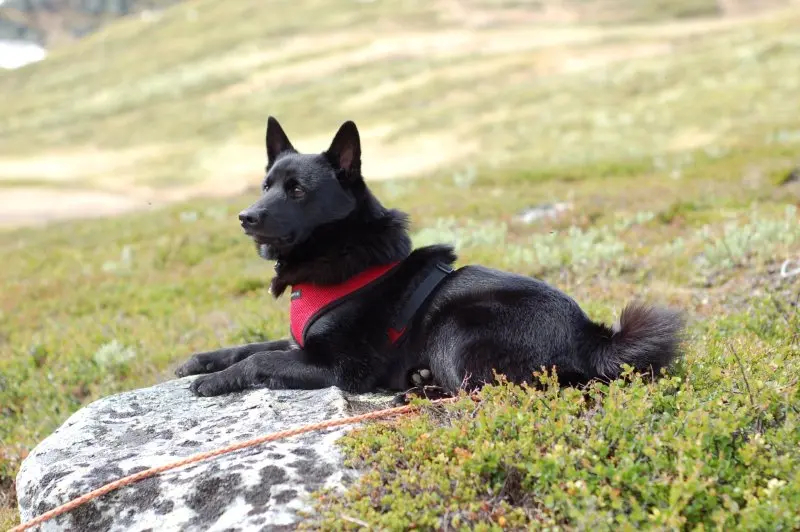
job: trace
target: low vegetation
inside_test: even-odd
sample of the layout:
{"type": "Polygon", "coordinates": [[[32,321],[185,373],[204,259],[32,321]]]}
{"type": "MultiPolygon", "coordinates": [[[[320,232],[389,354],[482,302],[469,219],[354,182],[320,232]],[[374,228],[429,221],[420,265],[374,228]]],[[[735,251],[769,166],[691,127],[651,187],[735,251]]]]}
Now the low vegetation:
{"type": "MultiPolygon", "coordinates": [[[[797,393],[791,381],[775,377],[768,363],[760,371],[738,358],[737,350],[749,347],[743,341],[728,342],[716,335],[703,357],[713,363],[712,376],[694,377],[689,373],[699,365],[689,363],[687,369],[648,387],[638,380],[562,391],[544,376],[544,390],[504,385],[483,389],[477,404],[467,398],[447,409],[430,409],[419,418],[403,420],[391,426],[381,425],[347,436],[344,442],[351,464],[367,472],[344,498],[332,493],[321,495],[322,516],[308,525],[328,530],[354,529],[360,521],[388,530],[429,529],[484,530],[510,528],[544,528],[637,530],[648,529],[795,530],[798,526],[797,504],[800,500],[797,393]]],[[[779,359],[797,371],[797,362],[782,355],[779,359]]]]}
{"type": "MultiPolygon", "coordinates": [[[[458,244],[461,264],[478,262],[544,278],[574,296],[594,318],[611,321],[633,297],[684,308],[689,320],[683,360],[664,379],[649,384],[637,379],[579,390],[554,388],[544,374],[537,389],[498,384],[449,408],[426,408],[423,415],[362,428],[342,440],[350,463],[366,473],[342,495],[320,493],[314,524],[340,530],[359,527],[490,530],[521,527],[790,530],[800,528],[796,510],[800,505],[800,276],[782,277],[782,261],[800,258],[800,183],[779,184],[800,165],[800,46],[797,10],[757,22],[727,22],[689,31],[693,24],[561,28],[580,33],[583,43],[486,55],[369,58],[332,76],[256,78],[281,64],[276,58],[240,64],[226,56],[249,39],[262,51],[311,15],[257,32],[244,0],[219,3],[200,0],[165,11],[163,22],[142,27],[131,21],[115,25],[40,64],[0,77],[0,89],[18,99],[0,101],[4,127],[0,165],[20,171],[0,194],[21,188],[91,187],[138,190],[145,183],[203,182],[230,162],[246,184],[256,186],[262,164],[263,117],[276,113],[289,131],[308,135],[303,151],[325,147],[311,135],[353,117],[367,132],[391,124],[380,141],[365,140],[365,175],[383,172],[381,150],[456,154],[410,172],[414,177],[373,182],[383,202],[411,213],[415,244],[447,240],[458,244]],[[124,158],[57,183],[50,176],[29,174],[40,150],[78,154],[89,145],[124,158]],[[191,8],[206,5],[196,22],[207,25],[215,17],[238,17],[243,32],[209,32],[203,48],[190,45],[199,34],[186,21],[191,8]],[[611,63],[595,55],[635,43],[656,55],[615,57],[611,63]],[[102,54],[112,54],[119,71],[96,72],[102,54]],[[149,45],[165,47],[149,64],[140,60],[149,45]],[[74,97],[80,87],[92,87],[93,97],[74,97]]],[[[287,300],[274,301],[266,291],[272,266],[258,258],[234,216],[252,197],[240,194],[224,199],[193,199],[104,220],[67,222],[0,232],[0,442],[0,524],[14,523],[13,479],[25,454],[80,406],[99,397],[171,378],[172,370],[191,351],[287,334],[287,300]]],[[[309,35],[328,36],[351,24],[387,23],[382,10],[404,8],[391,14],[434,34],[427,4],[372,2],[358,15],[323,18],[309,35]]],[[[351,53],[365,44],[352,40],[324,49],[324,54],[351,53]]],[[[313,60],[307,49],[303,59],[287,54],[286,63],[313,60]]]]}

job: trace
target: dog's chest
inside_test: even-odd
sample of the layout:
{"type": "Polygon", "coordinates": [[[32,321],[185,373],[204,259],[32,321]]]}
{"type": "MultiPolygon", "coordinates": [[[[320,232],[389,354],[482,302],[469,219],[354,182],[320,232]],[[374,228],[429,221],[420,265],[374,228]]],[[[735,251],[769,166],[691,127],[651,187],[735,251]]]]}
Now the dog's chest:
{"type": "Polygon", "coordinates": [[[309,328],[319,320],[328,315],[337,307],[361,295],[365,289],[392,270],[397,264],[393,263],[368,269],[340,284],[334,285],[317,285],[309,283],[293,285],[291,289],[290,314],[290,326],[292,338],[300,347],[304,347],[309,328]]]}
{"type": "MultiPolygon", "coordinates": [[[[316,285],[309,283],[293,285],[291,289],[290,312],[290,326],[292,338],[300,347],[304,347],[310,330],[316,323],[324,328],[326,323],[335,321],[336,309],[346,303],[364,295],[371,286],[385,276],[390,275],[399,263],[393,263],[368,269],[338,285],[316,285]]],[[[403,338],[416,313],[436,287],[452,270],[447,266],[439,263],[421,278],[415,288],[408,293],[394,315],[388,317],[388,327],[386,331],[386,338],[389,344],[396,344],[403,338]]]]}

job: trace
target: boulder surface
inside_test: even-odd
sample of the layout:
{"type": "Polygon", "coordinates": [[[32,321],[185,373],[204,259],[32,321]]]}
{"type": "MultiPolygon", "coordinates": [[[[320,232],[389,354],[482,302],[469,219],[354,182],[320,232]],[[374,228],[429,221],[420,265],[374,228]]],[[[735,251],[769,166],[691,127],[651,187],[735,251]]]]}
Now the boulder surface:
{"type": "MultiPolygon", "coordinates": [[[[40,443],[23,462],[16,481],[21,518],[24,522],[117,478],[192,455],[273,432],[389,406],[392,396],[376,394],[351,396],[334,387],[318,390],[275,390],[261,389],[212,398],[194,397],[188,388],[193,376],[96,400],[71,416],[62,426],[40,443]]],[[[117,490],[46,523],[39,530],[122,531],[236,531],[292,529],[303,517],[296,512],[309,509],[309,493],[323,487],[338,488],[356,473],[345,468],[335,441],[354,426],[350,426],[306,434],[238,451],[175,469],[117,490]]]]}

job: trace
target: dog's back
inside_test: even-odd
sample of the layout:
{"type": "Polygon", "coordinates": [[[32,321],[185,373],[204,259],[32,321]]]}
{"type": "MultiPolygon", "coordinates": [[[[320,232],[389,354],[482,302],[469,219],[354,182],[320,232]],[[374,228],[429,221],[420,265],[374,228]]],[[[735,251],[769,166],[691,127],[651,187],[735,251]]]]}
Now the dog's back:
{"type": "Polygon", "coordinates": [[[593,322],[572,298],[548,284],[534,278],[478,266],[467,266],[457,271],[445,282],[428,308],[420,333],[428,336],[425,345],[431,369],[443,386],[453,390],[462,385],[476,386],[493,380],[493,369],[515,382],[531,382],[533,372],[556,367],[560,382],[567,384],[583,383],[594,378],[614,379],[620,376],[622,364],[629,364],[639,371],[657,372],[672,361],[677,352],[681,320],[677,312],[634,304],[624,310],[619,326],[612,328],[593,322]]]}

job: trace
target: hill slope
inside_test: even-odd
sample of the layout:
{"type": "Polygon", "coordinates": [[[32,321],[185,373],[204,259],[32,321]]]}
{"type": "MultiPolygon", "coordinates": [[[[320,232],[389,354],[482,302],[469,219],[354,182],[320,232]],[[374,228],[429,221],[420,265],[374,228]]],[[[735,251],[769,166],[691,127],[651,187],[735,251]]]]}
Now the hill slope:
{"type": "Polygon", "coordinates": [[[51,60],[1,76],[0,214],[13,224],[131,209],[141,211],[105,220],[66,222],[0,232],[0,508],[0,525],[13,520],[13,478],[25,453],[80,406],[93,398],[170,378],[172,368],[192,351],[286,334],[286,303],[266,293],[271,266],[256,257],[234,216],[253,196],[234,194],[257,183],[263,169],[263,127],[268,113],[279,117],[300,150],[322,150],[341,121],[355,118],[365,135],[365,170],[382,200],[411,213],[415,242],[454,241],[462,263],[475,262],[540,276],[575,296],[594,318],[610,321],[631,297],[670,303],[687,311],[690,318],[685,360],[658,386],[637,382],[576,393],[489,390],[480,410],[471,405],[359,433],[346,443],[355,465],[372,472],[345,496],[320,500],[327,528],[344,527],[341,515],[388,528],[557,524],[569,529],[595,527],[644,528],[796,529],[800,484],[800,335],[800,275],[781,276],[783,262],[800,256],[798,167],[800,163],[800,12],[795,8],[755,17],[592,25],[554,13],[503,11],[487,0],[479,11],[458,11],[464,2],[371,2],[332,10],[329,2],[278,3],[267,13],[256,0],[196,1],[170,9],[158,21],[123,21],[54,54],[51,60]],[[186,200],[161,209],[150,206],[204,193],[234,197],[186,200]],[[79,195],[87,201],[79,212],[65,212],[64,205],[79,195]],[[535,214],[558,201],[559,213],[530,222],[535,214]]]}
{"type": "MultiPolygon", "coordinates": [[[[348,117],[362,125],[371,177],[378,178],[425,174],[464,161],[487,167],[531,163],[541,167],[622,158],[635,159],[722,143],[729,147],[769,123],[771,128],[791,114],[798,81],[797,43],[788,30],[798,23],[798,10],[765,12],[763,23],[739,18],[718,18],[647,25],[583,25],[573,17],[554,24],[550,10],[503,8],[504,2],[470,2],[481,9],[463,10],[464,2],[367,2],[355,8],[328,2],[275,2],[268,10],[257,0],[199,0],[171,8],[154,20],[124,20],[54,54],[44,63],[0,76],[3,141],[0,145],[0,209],[9,224],[80,215],[69,204],[96,205],[83,215],[100,215],[203,194],[231,194],[253,184],[262,166],[261,136],[268,113],[282,119],[301,146],[321,150],[322,134],[348,117]],[[45,216],[25,214],[31,197],[36,197],[45,216]],[[760,114],[747,115],[756,98],[760,114]],[[718,115],[738,118],[708,123],[718,115]]],[[[589,2],[588,6],[626,6],[641,19],[655,14],[630,9],[637,4],[667,18],[672,15],[644,3],[589,2]]]]}
{"type": "Polygon", "coordinates": [[[98,29],[109,22],[119,18],[147,11],[162,9],[181,0],[48,0],[43,2],[32,0],[1,0],[0,5],[0,40],[23,41],[53,47],[72,42],[98,29]]]}

